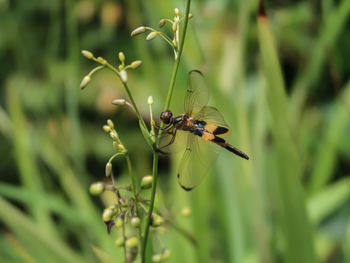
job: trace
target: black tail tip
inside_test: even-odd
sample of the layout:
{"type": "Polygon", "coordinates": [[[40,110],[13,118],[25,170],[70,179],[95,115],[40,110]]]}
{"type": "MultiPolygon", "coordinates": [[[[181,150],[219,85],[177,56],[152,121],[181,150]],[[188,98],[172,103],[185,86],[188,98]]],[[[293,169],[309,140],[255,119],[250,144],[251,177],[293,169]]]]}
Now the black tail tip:
{"type": "Polygon", "coordinates": [[[266,13],[265,8],[263,2],[263,0],[259,0],[258,16],[261,17],[266,17],[266,13]]]}

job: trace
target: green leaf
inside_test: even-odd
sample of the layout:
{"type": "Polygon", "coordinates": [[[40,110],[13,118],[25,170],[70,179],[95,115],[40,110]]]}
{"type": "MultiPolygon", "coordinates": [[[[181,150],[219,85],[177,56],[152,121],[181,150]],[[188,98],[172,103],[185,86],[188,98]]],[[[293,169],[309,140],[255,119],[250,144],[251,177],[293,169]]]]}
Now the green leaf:
{"type": "Polygon", "coordinates": [[[347,178],[340,180],[333,184],[329,186],[311,198],[308,202],[308,209],[310,220],[316,225],[320,223],[324,219],[331,214],[338,208],[348,200],[350,196],[350,178],[347,178]]]}
{"type": "Polygon", "coordinates": [[[301,172],[301,167],[294,143],[291,137],[288,119],[288,100],[286,95],[285,86],[274,40],[262,3],[260,3],[260,14],[258,20],[258,26],[259,42],[265,79],[267,84],[266,91],[266,95],[269,109],[271,116],[272,134],[274,140],[278,166],[277,185],[279,194],[280,206],[278,211],[281,222],[283,239],[286,241],[285,261],[290,263],[299,262],[310,263],[315,262],[315,257],[310,225],[307,218],[303,191],[299,179],[301,172]]]}

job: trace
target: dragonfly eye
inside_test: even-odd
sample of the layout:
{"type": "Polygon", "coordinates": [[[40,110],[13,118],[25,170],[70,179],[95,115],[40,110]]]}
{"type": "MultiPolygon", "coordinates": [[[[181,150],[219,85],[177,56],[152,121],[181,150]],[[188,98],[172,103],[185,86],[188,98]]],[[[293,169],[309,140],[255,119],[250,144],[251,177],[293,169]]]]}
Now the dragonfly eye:
{"type": "Polygon", "coordinates": [[[168,124],[170,124],[172,121],[172,112],[168,110],[169,111],[162,112],[160,116],[160,120],[161,119],[163,123],[168,124]]]}

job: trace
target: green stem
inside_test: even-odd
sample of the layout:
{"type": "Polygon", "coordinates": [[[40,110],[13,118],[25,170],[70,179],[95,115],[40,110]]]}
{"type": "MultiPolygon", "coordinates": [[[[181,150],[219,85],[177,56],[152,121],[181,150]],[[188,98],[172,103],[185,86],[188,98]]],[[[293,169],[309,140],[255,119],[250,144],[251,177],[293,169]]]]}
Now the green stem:
{"type": "Polygon", "coordinates": [[[123,223],[122,230],[122,235],[124,242],[123,248],[124,256],[124,263],[127,263],[127,252],[125,244],[126,239],[125,230],[125,223],[123,223]]]}
{"type": "MultiPolygon", "coordinates": [[[[135,199],[135,204],[136,210],[135,208],[136,214],[136,216],[140,218],[139,216],[138,209],[138,196],[136,186],[136,179],[133,173],[132,172],[132,166],[130,157],[128,151],[125,155],[126,160],[128,168],[129,176],[131,178],[132,184],[132,189],[135,199]]],[[[138,232],[140,243],[142,243],[142,238],[141,229],[139,226],[138,231],[138,232]]]]}
{"type": "Polygon", "coordinates": [[[154,202],[155,198],[156,188],[158,176],[158,153],[156,152],[154,152],[153,157],[153,172],[152,170],[153,180],[151,198],[150,206],[149,207],[148,214],[145,231],[144,233],[144,237],[141,250],[142,256],[142,261],[140,262],[146,262],[145,260],[146,250],[148,238],[149,230],[151,222],[151,218],[154,206],[154,202]]]}
{"type": "MultiPolygon", "coordinates": [[[[147,127],[139,111],[131,93],[126,82],[121,81],[127,93],[132,105],[139,120],[146,129],[147,127]]],[[[105,65],[112,71],[120,78],[120,74],[118,70],[113,66],[107,62],[106,63],[105,65]]]]}
{"type": "MultiPolygon", "coordinates": [[[[141,251],[141,263],[145,263],[145,259],[148,236],[151,220],[151,218],[154,206],[155,196],[157,184],[158,174],[158,152],[153,151],[153,172],[152,170],[153,180],[151,198],[149,210],[147,219],[141,251]]],[[[188,21],[188,17],[190,8],[191,0],[187,0],[187,4],[184,24],[184,28],[182,33],[178,55],[175,61],[170,82],[167,96],[163,111],[165,111],[169,108],[174,88],[177,72],[179,65],[182,53],[187,29],[188,21]]],[[[163,131],[160,129],[159,134],[156,141],[156,146],[158,146],[160,137],[163,131]]],[[[161,123],[161,127],[164,127],[164,123],[161,123]]]]}

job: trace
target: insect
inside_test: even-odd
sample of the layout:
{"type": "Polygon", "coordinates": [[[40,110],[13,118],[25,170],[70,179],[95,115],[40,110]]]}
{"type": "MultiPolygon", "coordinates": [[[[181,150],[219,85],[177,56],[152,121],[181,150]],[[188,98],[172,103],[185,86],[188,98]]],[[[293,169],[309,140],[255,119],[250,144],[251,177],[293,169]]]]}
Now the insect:
{"type": "Polygon", "coordinates": [[[160,119],[166,126],[161,129],[172,136],[168,144],[160,148],[163,148],[173,143],[178,133],[185,132],[187,137],[186,148],[179,165],[177,177],[182,188],[188,191],[191,190],[200,183],[201,183],[206,173],[210,167],[215,161],[218,155],[219,150],[223,148],[243,158],[248,160],[249,158],[246,154],[231,145],[223,138],[229,135],[231,131],[220,112],[215,108],[207,105],[209,98],[208,91],[202,73],[196,69],[189,72],[187,90],[184,103],[185,113],[175,117],[170,110],[161,113],[160,119]],[[210,153],[208,156],[206,153],[210,153]]]}

